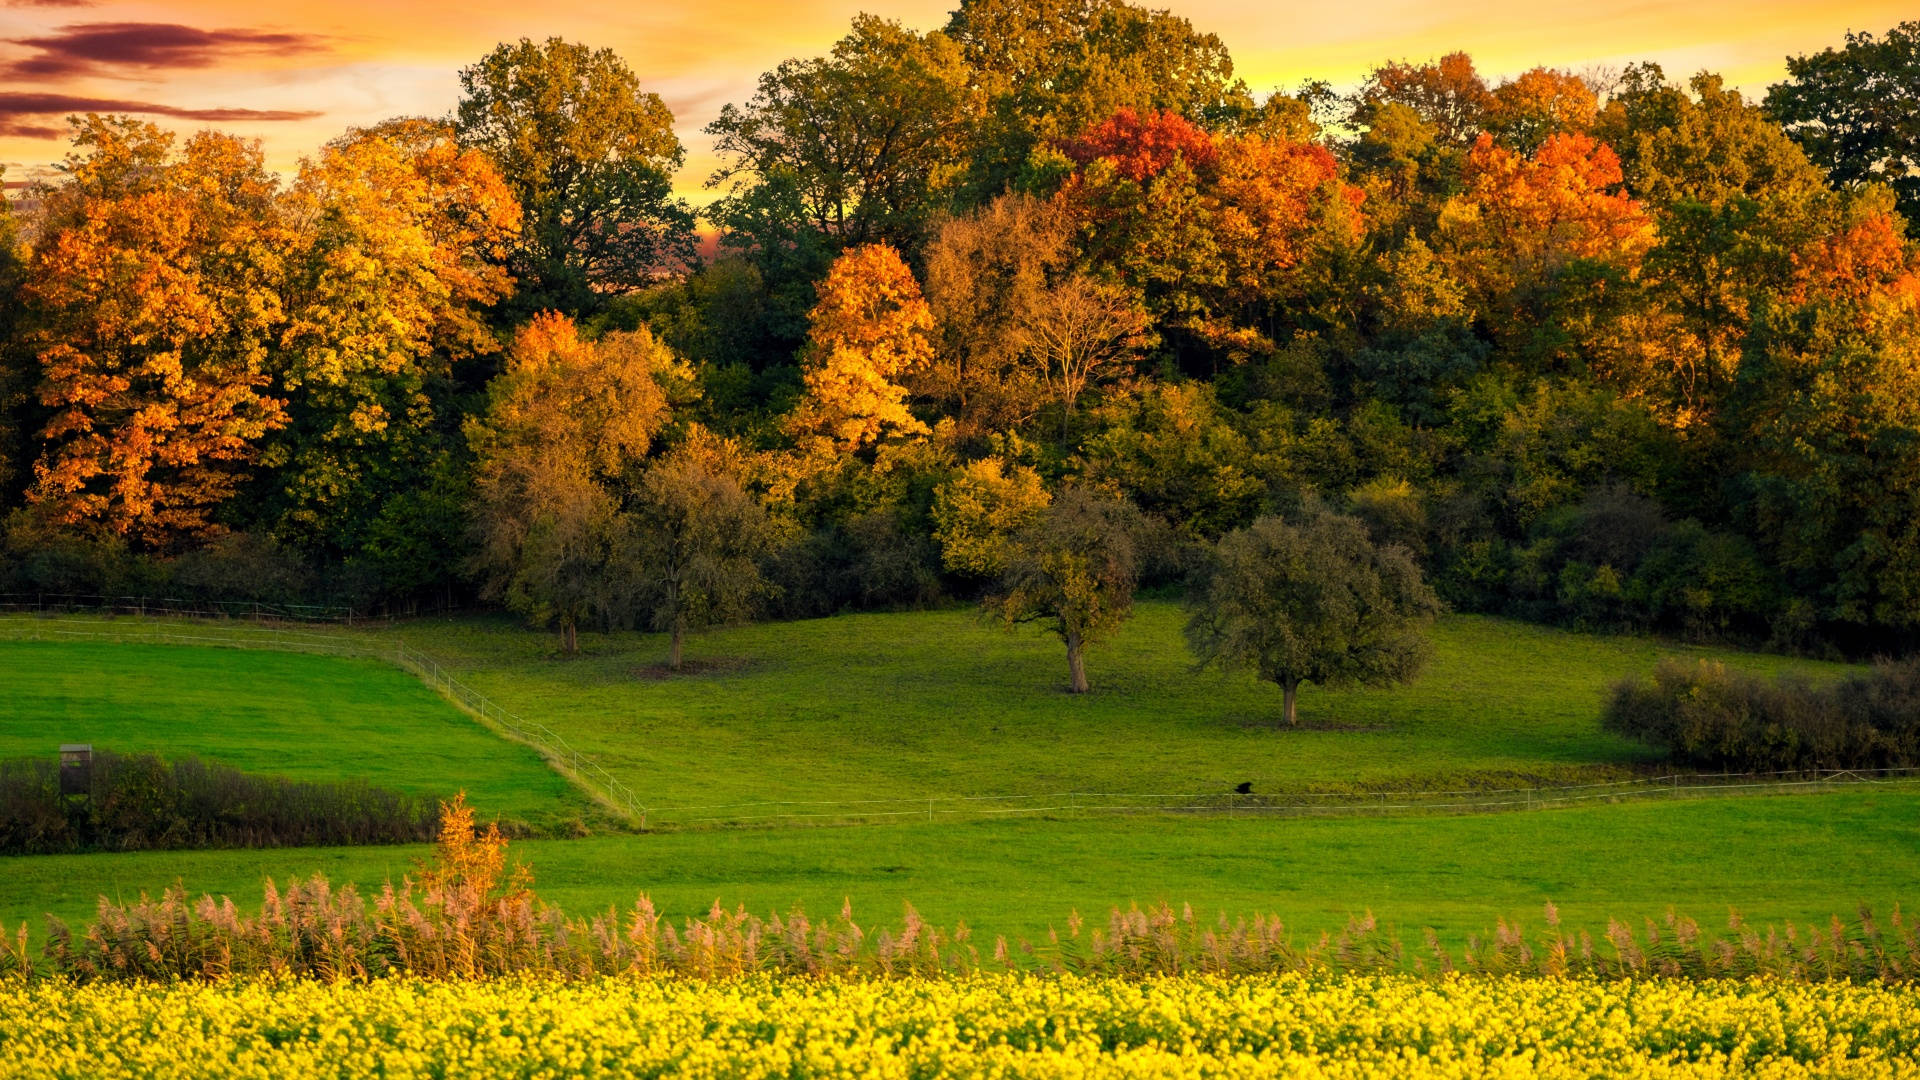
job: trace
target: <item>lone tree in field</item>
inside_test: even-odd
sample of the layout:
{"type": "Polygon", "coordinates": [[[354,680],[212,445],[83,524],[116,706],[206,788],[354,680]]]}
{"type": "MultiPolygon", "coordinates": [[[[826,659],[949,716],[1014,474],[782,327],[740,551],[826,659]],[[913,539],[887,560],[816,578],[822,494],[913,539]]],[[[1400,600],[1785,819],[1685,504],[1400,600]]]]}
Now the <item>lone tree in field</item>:
{"type": "Polygon", "coordinates": [[[1297,726],[1296,697],[1300,684],[1386,686],[1408,681],[1421,670],[1431,650],[1424,631],[1441,605],[1405,548],[1397,545],[1376,546],[1359,520],[1320,509],[1299,524],[1268,516],[1219,540],[1189,600],[1188,644],[1202,663],[1246,669],[1282,688],[1286,724],[1297,726]]]}
{"type": "Polygon", "coordinates": [[[1112,632],[1130,615],[1138,567],[1133,535],[1139,516],[1129,503],[1088,489],[1068,486],[1036,521],[1015,533],[999,588],[983,601],[986,610],[1002,619],[1009,628],[1020,622],[1041,622],[1066,643],[1071,692],[1084,694],[1089,688],[1084,665],[1083,648],[1112,632]]]}
{"type": "Polygon", "coordinates": [[[634,489],[630,509],[622,515],[625,570],[633,584],[639,612],[655,630],[669,633],[669,668],[680,669],[686,631],[745,617],[752,599],[765,587],[756,560],[768,539],[768,523],[761,505],[743,488],[725,463],[725,445],[708,436],[688,441],[645,469],[634,489]]]}

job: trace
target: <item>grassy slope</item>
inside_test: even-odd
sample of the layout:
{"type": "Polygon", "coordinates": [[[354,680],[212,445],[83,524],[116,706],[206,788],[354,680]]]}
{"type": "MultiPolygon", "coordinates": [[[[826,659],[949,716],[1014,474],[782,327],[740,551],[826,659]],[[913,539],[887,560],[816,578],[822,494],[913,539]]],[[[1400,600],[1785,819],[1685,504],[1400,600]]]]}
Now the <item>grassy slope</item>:
{"type": "Polygon", "coordinates": [[[1839,667],[1624,637],[1596,637],[1489,618],[1451,617],[1438,624],[1434,665],[1415,686],[1391,691],[1302,691],[1302,731],[1278,731],[1279,694],[1246,676],[1193,672],[1180,638],[1181,611],[1170,603],[1145,603],[1115,641],[1091,653],[1092,695],[1065,695],[1063,651],[1055,640],[1024,630],[1011,636],[962,611],[865,615],[728,629],[694,641],[690,656],[715,663],[706,673],[661,680],[643,674],[665,652],[660,638],[646,635],[583,636],[584,656],[562,658],[549,637],[526,633],[503,621],[449,620],[413,622],[393,631],[449,661],[469,682],[519,712],[543,720],[627,782],[652,806],[786,799],[846,799],[1084,791],[1218,791],[1250,779],[1261,792],[1314,783],[1453,783],[1477,773],[1510,772],[1546,779],[1574,779],[1586,766],[1643,761],[1647,752],[1599,730],[1598,715],[1605,688],[1624,675],[1648,672],[1662,654],[1709,657],[1757,670],[1832,674],[1839,667]]]}
{"type": "Polygon", "coordinates": [[[249,771],[307,779],[357,777],[388,788],[449,796],[463,787],[486,813],[534,820],[583,811],[586,801],[530,749],[498,738],[395,667],[369,660],[201,647],[97,643],[0,641],[0,684],[7,688],[0,738],[0,756],[50,755],[62,742],[84,742],[115,750],[201,755],[249,771]]]}
{"type": "MultiPolygon", "coordinates": [[[[1188,900],[1202,913],[1273,911],[1301,930],[1331,929],[1364,908],[1406,929],[1431,925],[1456,942],[1506,915],[1538,925],[1541,904],[1552,899],[1572,924],[1599,930],[1607,917],[1657,916],[1671,905],[1704,921],[1718,921],[1732,905],[1755,921],[1849,916],[1864,901],[1884,915],[1895,902],[1920,899],[1920,791],[1892,791],[1627,804],[1481,816],[1285,821],[1150,818],[972,823],[663,834],[519,843],[514,850],[535,866],[540,894],[573,912],[627,904],[644,889],[671,915],[699,912],[716,899],[766,913],[801,903],[820,914],[851,898],[862,921],[896,920],[903,899],[943,924],[963,919],[983,933],[1039,934],[1073,908],[1098,915],[1115,903],[1188,900]]],[[[261,877],[325,873],[368,886],[405,872],[419,848],[297,850],[0,858],[0,922],[13,926],[48,910],[71,920],[86,916],[97,894],[131,898],[183,876],[188,886],[257,904],[261,877]]]]}

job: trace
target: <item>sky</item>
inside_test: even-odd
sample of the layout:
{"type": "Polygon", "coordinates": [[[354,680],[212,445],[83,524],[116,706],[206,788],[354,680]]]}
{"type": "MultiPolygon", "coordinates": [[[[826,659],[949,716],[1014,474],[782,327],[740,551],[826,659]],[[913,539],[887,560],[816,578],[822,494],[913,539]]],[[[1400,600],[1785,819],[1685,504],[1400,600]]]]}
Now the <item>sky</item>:
{"type": "MultiPolygon", "coordinates": [[[[859,11],[872,12],[923,30],[941,26],[953,0],[627,0],[170,0],[0,0],[0,159],[10,185],[42,173],[65,153],[64,115],[78,111],[133,112],[182,131],[212,126],[261,139],[270,166],[291,174],[300,158],[345,129],[397,115],[447,115],[458,97],[457,72],[504,40],[557,36],[614,49],[673,110],[689,156],[676,186],[698,202],[716,163],[700,130],[728,102],[747,98],[759,73],[786,58],[824,53],[859,11]]],[[[1573,5],[1540,0],[1350,0],[1338,4],[1247,0],[1147,0],[1149,6],[1166,6],[1224,39],[1249,86],[1259,94],[1313,77],[1350,87],[1380,60],[1424,60],[1459,49],[1472,53],[1481,72],[1497,78],[1543,64],[1572,70],[1653,59],[1675,78],[1710,68],[1755,96],[1785,74],[1784,57],[1839,45],[1849,29],[1881,32],[1913,16],[1912,0],[1696,0],[1682,5],[1645,0],[1573,5]]]]}

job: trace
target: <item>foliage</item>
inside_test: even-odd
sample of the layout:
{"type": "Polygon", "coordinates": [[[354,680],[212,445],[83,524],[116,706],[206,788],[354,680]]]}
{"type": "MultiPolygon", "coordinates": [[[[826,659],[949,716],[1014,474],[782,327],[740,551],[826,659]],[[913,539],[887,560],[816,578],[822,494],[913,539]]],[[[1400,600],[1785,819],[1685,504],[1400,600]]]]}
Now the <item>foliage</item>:
{"type": "Polygon", "coordinates": [[[194,137],[176,153],[172,136],[148,123],[92,116],[75,122],[75,150],[61,167],[64,181],[50,195],[24,290],[30,321],[29,340],[41,369],[40,402],[50,413],[28,498],[57,523],[95,528],[165,549],[215,533],[212,514],[238,487],[261,435],[285,422],[284,402],[271,394],[267,358],[282,305],[274,287],[285,240],[274,211],[276,184],[255,146],[211,131],[194,137]]]}
{"type": "Polygon", "coordinates": [[[732,185],[711,213],[750,253],[783,247],[806,233],[823,237],[832,251],[860,245],[887,244],[910,252],[918,249],[928,219],[953,181],[953,166],[978,111],[967,71],[956,43],[938,31],[922,35],[872,15],[861,15],[827,58],[786,61],[760,78],[755,96],[744,106],[728,104],[706,130],[725,162],[708,186],[732,185]]]}
{"type": "Polygon", "coordinates": [[[1429,659],[1432,649],[1423,631],[1441,607],[1405,548],[1375,545],[1359,520],[1317,509],[1299,524],[1268,516],[1221,538],[1197,581],[1186,631],[1189,644],[1201,663],[1244,668],[1283,689],[1285,723],[1297,726],[1295,695],[1300,685],[1391,685],[1412,680],[1429,659]]]}
{"type": "Polygon", "coordinates": [[[795,413],[788,419],[788,431],[803,440],[802,451],[819,456],[862,451],[885,439],[926,434],[929,428],[911,413],[905,402],[908,390],[894,381],[917,373],[930,362],[932,317],[916,280],[893,248],[881,244],[853,248],[837,259],[819,289],[819,298],[812,312],[805,358],[805,393],[795,413]]]}
{"type": "Polygon", "coordinates": [[[619,612],[618,584],[613,574],[621,482],[627,470],[644,457],[669,419],[666,383],[685,376],[684,368],[645,329],[611,334],[596,343],[582,340],[570,319],[549,312],[523,327],[508,348],[507,368],[492,386],[487,416],[470,420],[467,435],[476,458],[476,568],[484,577],[487,592],[539,624],[558,624],[568,651],[574,650],[579,622],[596,617],[609,624],[619,612]]]}
{"type": "Polygon", "coordinates": [[[1637,679],[1617,683],[1602,719],[1608,729],[1662,748],[1677,762],[1703,767],[1747,771],[1898,768],[1920,764],[1920,661],[1881,662],[1869,675],[1819,687],[1793,678],[1770,682],[1705,661],[1692,665],[1667,660],[1656,669],[1651,685],[1637,679]]]}
{"type": "Polygon", "coordinates": [[[1810,158],[1844,184],[1887,183],[1899,194],[1901,214],[1911,219],[1920,214],[1920,21],[1904,21],[1879,37],[1868,31],[1848,32],[1844,48],[1787,57],[1788,79],[1769,88],[1765,101],[1768,110],[1807,151],[1810,158]]]}
{"type": "Polygon", "coordinates": [[[524,213],[518,239],[506,262],[518,285],[512,311],[523,315],[554,308],[576,317],[597,310],[608,296],[642,286],[658,271],[687,262],[693,254],[693,212],[671,193],[672,175],[685,159],[670,112],[658,94],[641,90],[635,76],[616,53],[554,38],[538,43],[525,39],[503,44],[460,73],[462,95],[456,115],[460,143],[489,157],[524,213]]]}
{"type": "Polygon", "coordinates": [[[635,485],[629,508],[622,516],[618,574],[633,579],[636,603],[651,627],[669,633],[669,668],[681,667],[683,639],[687,630],[745,617],[765,586],[755,559],[769,543],[769,525],[763,508],[743,489],[728,460],[735,448],[707,441],[711,436],[689,440],[646,467],[635,485]]]}
{"type": "Polygon", "coordinates": [[[1015,532],[998,586],[983,602],[986,611],[1012,628],[1017,623],[1038,621],[1067,645],[1071,693],[1086,693],[1089,688],[1084,669],[1083,648],[1108,636],[1130,616],[1139,565],[1132,534],[1138,529],[1137,512],[1128,503],[1085,487],[1068,486],[1028,525],[1015,532]]]}
{"type": "Polygon", "coordinates": [[[1031,525],[1052,500],[1038,473],[1029,466],[1001,458],[987,458],[972,462],[936,490],[932,511],[935,539],[940,545],[944,567],[953,572],[983,578],[997,578],[1004,573],[1011,558],[1014,533],[1031,525]]]}
{"type": "Polygon", "coordinates": [[[51,755],[29,759],[0,759],[0,854],[44,854],[62,852],[412,843],[428,839],[435,829],[435,812],[423,799],[371,786],[361,779],[318,782],[254,775],[188,755],[163,759],[153,754],[124,755],[98,748],[92,754],[89,792],[82,800],[66,796],[61,789],[58,761],[51,755]]]}

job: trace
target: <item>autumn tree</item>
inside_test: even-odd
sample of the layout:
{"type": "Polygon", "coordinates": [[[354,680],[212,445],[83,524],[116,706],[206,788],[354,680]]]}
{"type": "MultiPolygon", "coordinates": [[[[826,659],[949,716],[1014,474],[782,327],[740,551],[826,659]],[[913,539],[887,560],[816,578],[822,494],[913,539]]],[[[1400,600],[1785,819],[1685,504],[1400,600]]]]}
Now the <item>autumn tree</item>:
{"type": "Polygon", "coordinates": [[[459,74],[463,94],[456,112],[459,141],[489,156],[522,211],[522,227],[506,262],[518,285],[511,311],[524,313],[553,308],[575,316],[597,310],[609,296],[640,286],[661,270],[684,264],[693,256],[694,214],[672,191],[672,176],[685,157],[669,110],[657,94],[643,90],[627,65],[613,51],[552,39],[503,44],[459,74]]]}
{"type": "Polygon", "coordinates": [[[272,439],[263,460],[274,472],[261,511],[276,534],[314,550],[359,551],[390,500],[417,487],[448,451],[441,421],[457,365],[499,348],[486,323],[487,309],[511,292],[511,280],[499,265],[520,226],[520,210],[487,156],[457,145],[452,128],[441,122],[408,119],[350,132],[305,163],[284,204],[291,244],[285,260],[285,327],[280,334],[273,365],[288,396],[289,425],[272,439]]]}
{"type": "Polygon", "coordinates": [[[1145,342],[1146,316],[1123,288],[1097,281],[1085,274],[1073,274],[1040,294],[1021,325],[1049,392],[1061,409],[1063,438],[1069,430],[1077,402],[1087,389],[1126,370],[1145,342]]]}
{"type": "Polygon", "coordinates": [[[1139,566],[1133,535],[1138,526],[1138,512],[1122,500],[1080,486],[1066,487],[1034,522],[1013,534],[1005,569],[995,590],[982,601],[985,610],[1010,628],[1018,624],[1037,621],[1066,645],[1071,693],[1085,693],[1089,689],[1083,650],[1112,633],[1130,616],[1139,566]]]}
{"type": "Polygon", "coordinates": [[[931,360],[933,319],[914,276],[893,248],[877,244],[852,248],[836,260],[818,290],[804,356],[804,395],[788,421],[788,432],[802,441],[802,451],[811,455],[858,452],[888,438],[926,434],[927,426],[912,414],[906,403],[907,389],[896,381],[920,372],[931,360]]]}
{"type": "Polygon", "coordinates": [[[1047,509],[1052,497],[1038,473],[1030,466],[997,454],[970,462],[935,489],[932,511],[934,539],[940,544],[942,563],[949,572],[990,580],[999,578],[1005,572],[1013,553],[1013,536],[1030,525],[1047,509]]]}
{"type": "Polygon", "coordinates": [[[1733,382],[1754,305],[1789,289],[1793,255],[1813,239],[1831,196],[1821,172],[1765,112],[1711,74],[1698,74],[1685,87],[1669,83],[1655,64],[1630,67],[1595,126],[1596,135],[1618,150],[1627,190],[1659,220],[1659,243],[1648,254],[1642,277],[1649,299],[1619,339],[1644,344],[1638,375],[1628,377],[1645,393],[1665,402],[1678,427],[1709,419],[1733,382]]]}
{"type": "Polygon", "coordinates": [[[546,312],[518,331],[507,349],[505,369],[491,384],[486,415],[469,420],[466,433],[475,458],[474,570],[480,575],[484,593],[541,625],[558,625],[568,652],[576,650],[579,623],[597,617],[611,623],[625,601],[613,572],[624,478],[645,457],[670,418],[668,384],[687,380],[691,374],[645,330],[585,341],[567,317],[546,312]]]}
{"type": "Polygon", "coordinates": [[[1298,523],[1267,516],[1217,542],[1189,600],[1188,644],[1201,663],[1245,670],[1282,688],[1285,724],[1297,727],[1296,695],[1301,684],[1386,686],[1408,681],[1418,673],[1431,651],[1423,630],[1441,606],[1407,551],[1399,546],[1376,546],[1359,520],[1318,510],[1298,523]]]}
{"type": "Polygon", "coordinates": [[[1589,132],[1597,117],[1598,101],[1593,89],[1578,75],[1538,66],[1494,88],[1485,111],[1486,128],[1499,142],[1523,154],[1535,154],[1550,136],[1589,132]]]}
{"type": "Polygon", "coordinates": [[[685,636],[690,630],[745,617],[765,585],[756,561],[770,540],[769,523],[761,506],[741,485],[733,459],[738,449],[698,431],[690,439],[647,466],[640,475],[621,521],[621,575],[634,591],[635,606],[654,630],[669,634],[668,667],[680,670],[685,636]]]}
{"type": "MultiPolygon", "coordinates": [[[[9,200],[0,196],[0,512],[17,506],[25,479],[30,474],[29,437],[34,425],[27,411],[33,399],[34,373],[30,354],[22,337],[23,273],[26,262],[9,200]]],[[[4,180],[4,169],[0,167],[0,180],[4,180]]]]}
{"type": "Polygon", "coordinates": [[[1484,130],[1488,113],[1496,100],[1468,54],[1456,51],[1429,63],[1389,62],[1371,71],[1354,96],[1356,116],[1388,103],[1405,106],[1432,128],[1436,140],[1445,145],[1464,148],[1471,145],[1484,130]]]}
{"type": "Polygon", "coordinates": [[[1902,22],[1881,36],[1865,31],[1848,33],[1845,47],[1787,58],[1788,78],[1768,89],[1765,108],[1835,181],[1849,185],[1876,182],[1890,185],[1898,196],[1897,210],[1910,221],[1920,220],[1920,20],[1902,22]]]}
{"type": "Polygon", "coordinates": [[[932,401],[954,417],[965,436],[1009,429],[1030,419],[1047,397],[1042,374],[1030,360],[1028,330],[1050,285],[1068,272],[1072,257],[1071,222],[1055,205],[1026,195],[1008,193],[972,213],[943,220],[926,254],[926,298],[936,323],[933,358],[908,384],[918,396],[932,401]]]}
{"type": "Polygon", "coordinates": [[[1581,307],[1584,302],[1614,303],[1655,243],[1656,227],[1643,208],[1621,189],[1622,173],[1614,151],[1585,135],[1551,135],[1532,157],[1523,157],[1482,134],[1469,153],[1465,191],[1447,204],[1439,220],[1439,248],[1448,271],[1468,289],[1486,332],[1514,358],[1533,370],[1583,361],[1602,337],[1590,328],[1610,310],[1581,307]]]}
{"type": "Polygon", "coordinates": [[[264,435],[284,421],[283,402],[272,394],[268,357],[283,314],[277,287],[285,235],[275,203],[277,187],[255,144],[210,131],[195,136],[176,152],[171,135],[146,122],[91,115],[74,123],[75,148],[61,167],[61,178],[45,194],[45,218],[23,290],[42,379],[38,399],[52,415],[43,429],[29,499],[58,524],[94,528],[164,550],[216,532],[213,513],[240,485],[264,435]]]}

